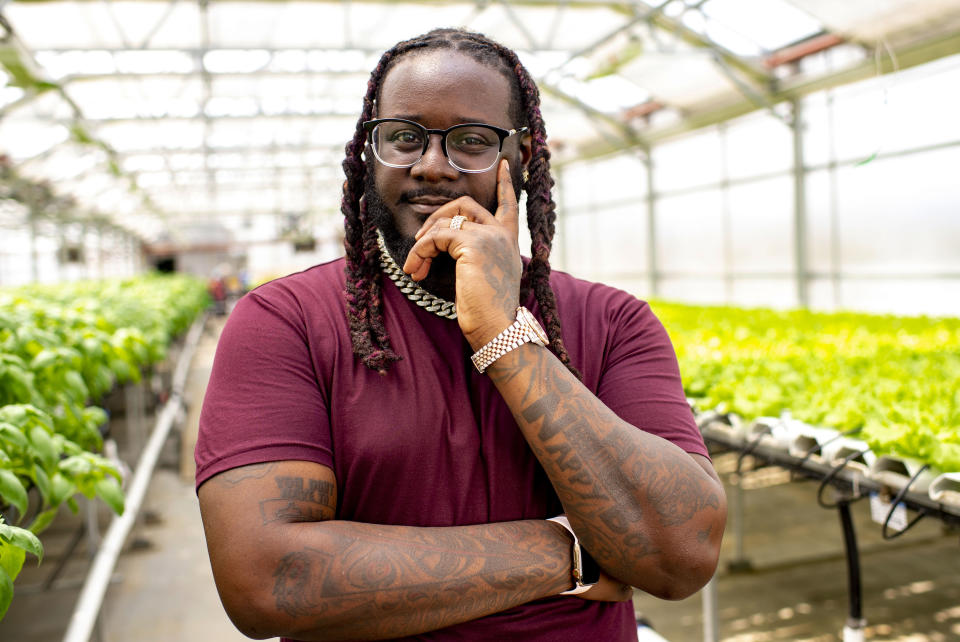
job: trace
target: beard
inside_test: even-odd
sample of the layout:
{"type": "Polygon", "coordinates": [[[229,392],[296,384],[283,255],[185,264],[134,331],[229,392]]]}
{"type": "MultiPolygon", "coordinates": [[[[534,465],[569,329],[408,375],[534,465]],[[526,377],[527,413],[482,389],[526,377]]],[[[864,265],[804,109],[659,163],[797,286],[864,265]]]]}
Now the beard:
{"type": "MultiPolygon", "coordinates": [[[[373,169],[368,163],[364,186],[364,199],[367,215],[382,233],[388,251],[398,265],[402,266],[416,241],[412,236],[404,236],[397,227],[394,213],[386,204],[381,197],[374,181],[373,169]]],[[[431,260],[429,273],[418,285],[432,294],[448,301],[455,301],[456,289],[456,262],[448,253],[442,252],[431,260]]],[[[452,200],[464,195],[439,187],[421,187],[401,194],[402,203],[414,197],[428,194],[441,195],[452,200]]],[[[517,198],[520,197],[521,169],[511,164],[511,176],[517,198]]],[[[498,204],[495,193],[487,204],[481,203],[489,212],[496,212],[498,204]]]]}

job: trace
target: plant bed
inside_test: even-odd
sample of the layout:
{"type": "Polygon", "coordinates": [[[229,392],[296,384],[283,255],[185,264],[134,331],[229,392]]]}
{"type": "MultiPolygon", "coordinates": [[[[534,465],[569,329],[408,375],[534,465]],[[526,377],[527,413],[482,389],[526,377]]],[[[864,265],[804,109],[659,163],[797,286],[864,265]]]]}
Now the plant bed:
{"type": "Polygon", "coordinates": [[[96,403],[123,384],[140,382],[151,365],[164,361],[170,344],[208,304],[205,283],[184,275],[150,275],[128,279],[27,286],[0,291],[0,511],[0,619],[12,601],[13,583],[29,552],[41,560],[43,548],[37,536],[52,522],[61,504],[77,511],[76,494],[102,499],[114,512],[122,513],[124,501],[118,467],[101,454],[109,414],[96,403]],[[40,494],[36,510],[30,510],[28,492],[40,494]]]}

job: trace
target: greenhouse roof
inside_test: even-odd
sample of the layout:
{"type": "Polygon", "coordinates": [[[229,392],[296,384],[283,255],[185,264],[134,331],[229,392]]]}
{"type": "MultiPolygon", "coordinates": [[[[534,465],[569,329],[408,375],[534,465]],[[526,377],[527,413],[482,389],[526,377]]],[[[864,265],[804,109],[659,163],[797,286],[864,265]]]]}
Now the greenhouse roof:
{"type": "MultiPolygon", "coordinates": [[[[707,0],[546,2],[541,0],[378,2],[359,0],[269,2],[0,1],[0,63],[0,149],[4,166],[21,178],[46,181],[61,202],[103,224],[121,226],[152,241],[189,222],[205,222],[215,229],[238,229],[255,216],[269,213],[282,226],[307,218],[315,221],[337,215],[343,148],[355,126],[366,81],[380,54],[398,41],[438,26],[460,26],[486,33],[517,51],[540,85],[554,163],[588,158],[629,147],[644,151],[660,140],[761,109],[789,121],[789,102],[809,93],[960,52],[960,0],[707,0]]],[[[0,224],[7,208],[0,193],[0,224]]]]}

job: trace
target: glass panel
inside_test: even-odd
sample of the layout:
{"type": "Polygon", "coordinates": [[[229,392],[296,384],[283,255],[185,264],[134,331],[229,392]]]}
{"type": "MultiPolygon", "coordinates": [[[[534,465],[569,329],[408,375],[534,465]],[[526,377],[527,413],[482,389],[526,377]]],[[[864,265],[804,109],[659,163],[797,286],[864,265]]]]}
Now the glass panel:
{"type": "Polygon", "coordinates": [[[838,170],[841,245],[843,269],[861,273],[886,274],[908,273],[915,274],[933,271],[960,271],[960,217],[957,213],[957,205],[960,201],[960,183],[957,179],[957,168],[960,163],[960,146],[921,154],[876,161],[860,167],[846,167],[838,170]]]}
{"type": "Polygon", "coordinates": [[[807,258],[809,270],[826,274],[834,269],[834,233],[831,213],[832,209],[831,198],[831,179],[828,169],[808,173],[806,180],[807,232],[807,258]]]}
{"type": "MultiPolygon", "coordinates": [[[[772,51],[804,39],[816,34],[822,30],[824,26],[809,14],[785,0],[710,0],[703,5],[703,11],[708,18],[706,26],[707,33],[720,45],[735,48],[742,38],[757,44],[763,50],[772,51]]],[[[757,53],[742,51],[748,55],[757,53]]],[[[738,53],[742,52],[738,49],[734,49],[738,53]]]]}
{"type": "Polygon", "coordinates": [[[960,279],[884,279],[852,280],[842,282],[842,307],[879,313],[908,314],[925,314],[937,316],[960,316],[960,279]]]}
{"type": "Polygon", "coordinates": [[[596,260],[598,256],[596,241],[596,227],[593,214],[582,210],[567,212],[562,228],[562,234],[558,235],[556,246],[565,260],[563,269],[581,278],[589,279],[596,274],[596,260]]]}
{"type": "Polygon", "coordinates": [[[873,79],[835,90],[836,147],[839,160],[864,160],[875,154],[960,140],[960,120],[956,117],[960,104],[960,56],[954,56],[923,67],[873,79]]]}
{"type": "Polygon", "coordinates": [[[722,212],[721,194],[718,189],[658,199],[656,210],[656,254],[659,269],[667,272],[676,271],[687,273],[719,275],[723,273],[722,212]]]}
{"type": "Polygon", "coordinates": [[[792,130],[783,122],[764,112],[744,117],[730,123],[727,129],[726,153],[727,153],[729,178],[733,179],[790,170],[793,164],[792,130]]]}
{"type": "Polygon", "coordinates": [[[726,302],[725,289],[725,282],[718,278],[665,278],[660,281],[658,298],[663,300],[705,304],[722,304],[726,302]]]}
{"type": "Polygon", "coordinates": [[[615,275],[619,276],[643,273],[647,271],[648,254],[647,250],[648,234],[646,210],[645,204],[639,207],[628,204],[595,212],[596,232],[600,244],[595,250],[597,255],[596,266],[601,275],[615,275]]]}
{"type": "Polygon", "coordinates": [[[717,183],[721,180],[723,163],[721,140],[717,130],[712,128],[707,130],[659,145],[653,150],[654,168],[654,183],[656,192],[664,192],[704,184],[717,183]]]}
{"type": "Polygon", "coordinates": [[[794,266],[793,219],[793,186],[791,177],[778,177],[773,179],[731,186],[729,190],[729,206],[731,225],[732,268],[734,272],[792,271],[794,266]]]}
{"type": "Polygon", "coordinates": [[[791,278],[750,278],[734,280],[730,304],[752,307],[793,308],[797,306],[797,290],[795,280],[791,278]]]}
{"type": "Polygon", "coordinates": [[[592,177],[594,197],[596,204],[629,202],[644,203],[647,187],[647,173],[646,166],[642,159],[637,154],[621,154],[597,160],[592,163],[592,177]]]}

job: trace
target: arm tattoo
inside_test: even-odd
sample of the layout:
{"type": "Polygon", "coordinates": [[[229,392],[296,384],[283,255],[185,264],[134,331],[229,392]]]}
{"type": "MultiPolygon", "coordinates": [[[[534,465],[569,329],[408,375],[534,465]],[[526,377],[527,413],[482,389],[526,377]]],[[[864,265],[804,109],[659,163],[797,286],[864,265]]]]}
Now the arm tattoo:
{"type": "Polygon", "coordinates": [[[246,466],[239,468],[228,470],[213,478],[214,482],[229,486],[235,486],[245,481],[253,479],[264,479],[277,466],[277,462],[269,462],[265,463],[246,466]]]}
{"type": "MultiPolygon", "coordinates": [[[[346,621],[353,612],[361,616],[368,633],[395,633],[396,616],[402,613],[405,625],[424,632],[477,617],[478,604],[486,615],[517,604],[516,590],[523,592],[522,602],[541,596],[547,578],[566,575],[564,554],[566,542],[538,535],[539,523],[513,522],[487,526],[499,529],[495,534],[466,527],[430,528],[385,527],[371,524],[331,522],[325,525],[327,544],[323,550],[311,547],[285,555],[275,569],[273,593],[277,609],[292,616],[317,618],[325,615],[346,621]]],[[[561,579],[560,591],[567,580],[561,579]]]]}
{"type": "Polygon", "coordinates": [[[720,509],[720,498],[716,489],[693,469],[677,465],[676,458],[659,450],[643,447],[642,433],[623,429],[622,421],[598,402],[595,396],[584,388],[572,385],[545,351],[532,351],[518,356],[513,366],[496,371],[496,383],[501,384],[525,376],[528,384],[521,396],[521,408],[516,418],[531,427],[535,439],[528,439],[533,451],[546,468],[565,481],[556,487],[564,507],[590,522],[601,526],[583,535],[584,544],[598,557],[617,558],[629,550],[633,556],[645,556],[661,552],[648,535],[656,523],[665,527],[681,527],[695,519],[702,509],[720,509]],[[624,509],[624,492],[632,493],[633,510],[627,513],[624,509]]]}
{"type": "Polygon", "coordinates": [[[261,518],[264,524],[277,521],[292,522],[320,521],[332,518],[335,511],[335,486],[330,481],[288,476],[276,476],[274,479],[278,487],[280,497],[268,498],[260,501],[261,518]]]}

